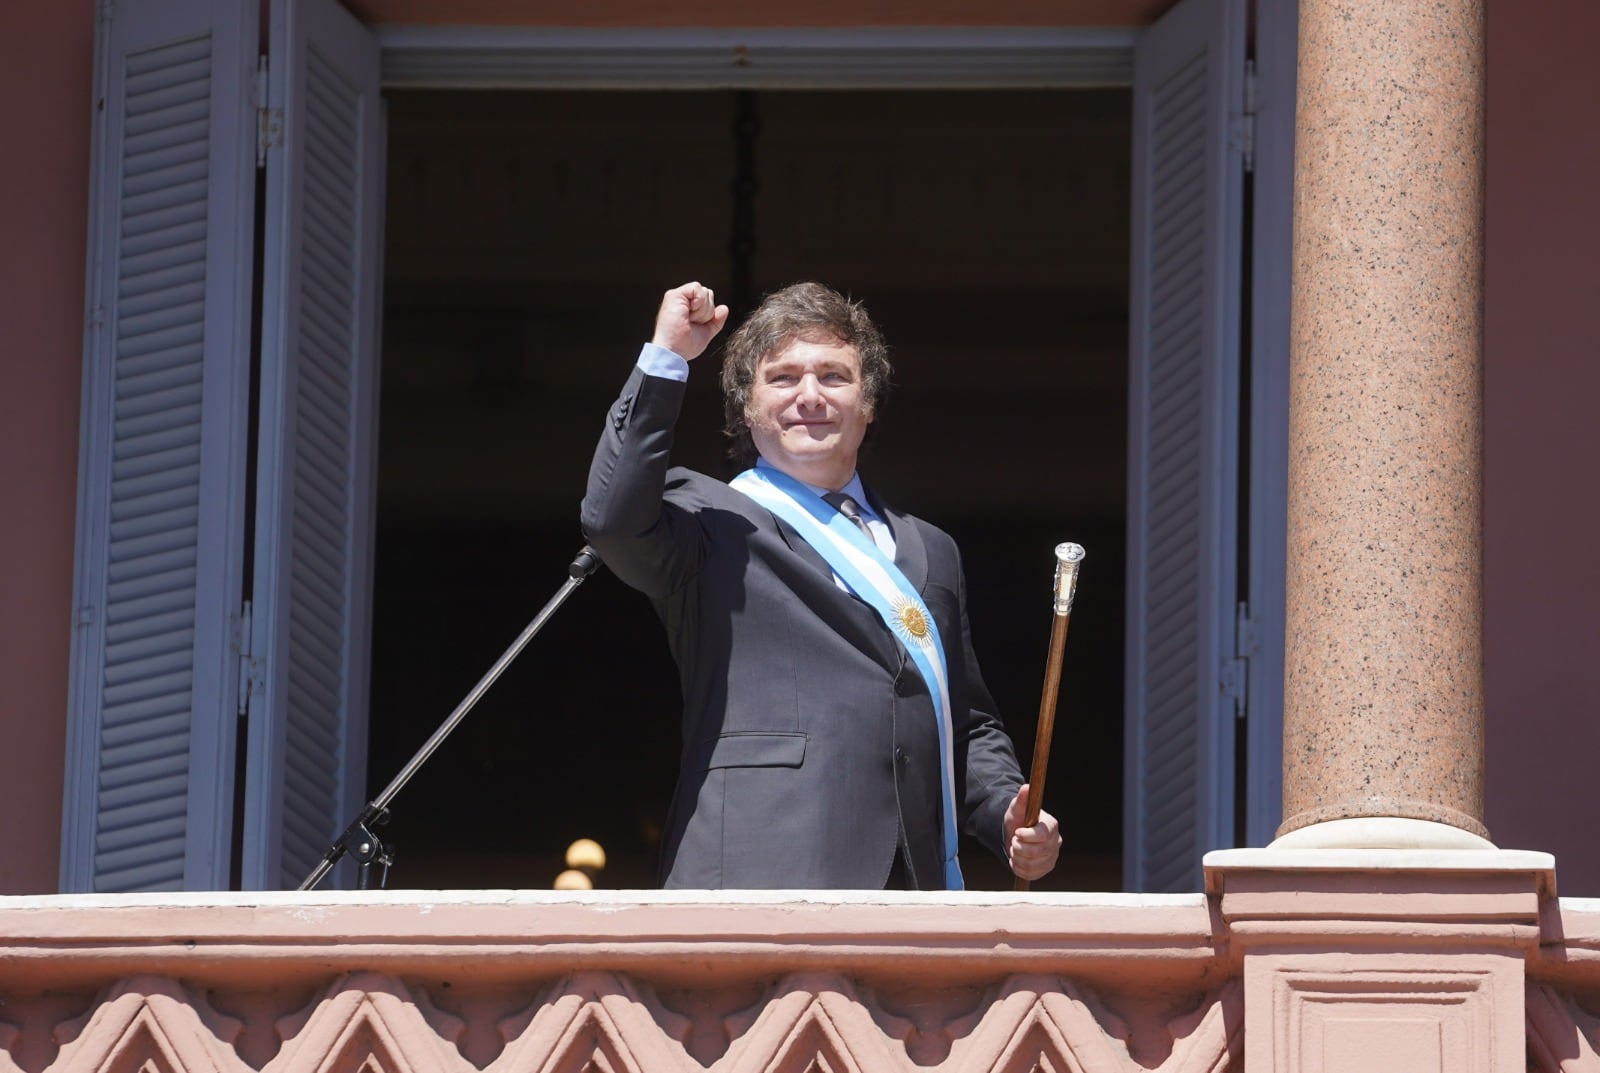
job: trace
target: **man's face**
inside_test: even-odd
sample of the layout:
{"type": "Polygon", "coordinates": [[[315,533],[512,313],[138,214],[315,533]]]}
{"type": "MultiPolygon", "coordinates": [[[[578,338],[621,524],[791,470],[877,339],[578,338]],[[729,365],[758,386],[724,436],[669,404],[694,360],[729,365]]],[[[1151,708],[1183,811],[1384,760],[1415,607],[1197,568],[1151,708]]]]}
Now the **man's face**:
{"type": "Polygon", "coordinates": [[[768,464],[797,479],[835,491],[844,485],[855,471],[857,454],[873,413],[863,396],[859,355],[854,347],[831,340],[794,339],[757,363],[745,416],[757,451],[768,464]]]}

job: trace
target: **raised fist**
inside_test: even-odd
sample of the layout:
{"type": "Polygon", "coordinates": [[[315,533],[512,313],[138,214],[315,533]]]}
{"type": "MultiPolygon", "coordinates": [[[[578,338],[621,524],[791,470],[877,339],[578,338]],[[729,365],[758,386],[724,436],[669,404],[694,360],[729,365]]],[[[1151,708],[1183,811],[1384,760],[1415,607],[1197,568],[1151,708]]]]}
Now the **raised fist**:
{"type": "Polygon", "coordinates": [[[668,291],[664,295],[658,314],[652,342],[676,353],[690,362],[701,354],[726,323],[729,311],[727,306],[716,304],[713,290],[696,282],[690,282],[668,291]]]}

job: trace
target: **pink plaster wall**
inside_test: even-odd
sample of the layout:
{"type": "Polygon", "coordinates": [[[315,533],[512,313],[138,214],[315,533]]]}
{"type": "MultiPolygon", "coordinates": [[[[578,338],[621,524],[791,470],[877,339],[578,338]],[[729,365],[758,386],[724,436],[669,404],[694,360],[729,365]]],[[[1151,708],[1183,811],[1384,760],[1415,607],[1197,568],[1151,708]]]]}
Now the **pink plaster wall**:
{"type": "Polygon", "coordinates": [[[5,6],[0,33],[0,130],[6,134],[5,167],[0,168],[0,479],[0,717],[5,773],[0,780],[0,810],[6,832],[0,836],[0,893],[50,892],[57,887],[71,597],[91,104],[94,4],[88,0],[25,0],[5,6]]]}
{"type": "Polygon", "coordinates": [[[1593,63],[1593,42],[1600,37],[1600,8],[1586,0],[1525,0],[1489,5],[1486,259],[1485,482],[1486,822],[1497,845],[1554,852],[1562,895],[1600,895],[1600,854],[1595,851],[1600,792],[1594,765],[1600,753],[1600,561],[1593,542],[1600,515],[1600,220],[1600,68],[1593,63]]]}

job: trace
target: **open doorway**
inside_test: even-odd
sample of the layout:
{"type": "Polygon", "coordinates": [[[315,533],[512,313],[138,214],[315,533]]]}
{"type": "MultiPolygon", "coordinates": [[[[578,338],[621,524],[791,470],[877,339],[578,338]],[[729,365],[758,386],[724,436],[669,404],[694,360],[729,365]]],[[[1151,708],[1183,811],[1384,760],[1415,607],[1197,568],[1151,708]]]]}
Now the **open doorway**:
{"type": "MultiPolygon", "coordinates": [[[[1127,388],[1129,90],[1058,91],[638,92],[397,92],[389,98],[388,199],[368,795],[379,791],[560,583],[580,539],[575,516],[599,423],[650,328],[661,290],[695,277],[742,301],[798,279],[819,279],[864,301],[887,335],[897,374],[863,473],[888,499],[948,529],[964,550],[974,642],[1025,769],[1030,758],[1049,621],[1051,547],[1072,538],[1089,548],[1069,645],[1046,803],[1067,830],[1064,863],[1039,889],[1117,889],[1121,886],[1123,577],[1127,388]]],[[[679,746],[676,678],[649,604],[603,571],[570,602],[395,803],[393,887],[549,887],[570,841],[591,836],[609,851],[599,887],[653,887],[656,836],[672,790],[679,746]]],[[[679,428],[676,462],[725,476],[715,377],[698,368],[679,428]]],[[[975,845],[962,855],[972,888],[1009,888],[1003,868],[975,845]]]]}

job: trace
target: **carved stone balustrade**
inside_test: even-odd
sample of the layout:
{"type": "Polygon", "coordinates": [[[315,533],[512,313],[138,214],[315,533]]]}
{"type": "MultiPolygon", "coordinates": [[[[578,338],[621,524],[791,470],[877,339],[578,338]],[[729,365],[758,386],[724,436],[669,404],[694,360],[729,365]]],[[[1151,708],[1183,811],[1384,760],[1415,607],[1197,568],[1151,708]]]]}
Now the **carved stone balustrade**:
{"type": "Polygon", "coordinates": [[[414,892],[125,895],[0,898],[0,1073],[223,1071],[617,1073],[1072,1071],[1076,1073],[1451,1070],[1600,1071],[1600,1020],[1587,1013],[1600,986],[1600,903],[1557,903],[1547,855],[1489,853],[1451,867],[1369,857],[1308,868],[1277,857],[1215,855],[1203,896],[940,894],[414,892]],[[1411,1064],[1436,1052],[1444,1064],[1411,1064]]]}

